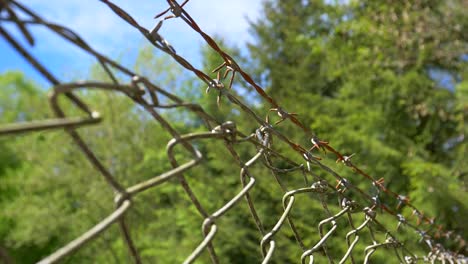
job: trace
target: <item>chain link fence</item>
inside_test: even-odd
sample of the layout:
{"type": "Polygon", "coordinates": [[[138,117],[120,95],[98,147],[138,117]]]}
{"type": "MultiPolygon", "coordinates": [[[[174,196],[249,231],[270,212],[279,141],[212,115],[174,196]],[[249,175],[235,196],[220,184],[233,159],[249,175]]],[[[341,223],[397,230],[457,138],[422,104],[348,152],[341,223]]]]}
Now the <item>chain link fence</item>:
{"type": "Polygon", "coordinates": [[[115,211],[96,225],[38,263],[55,263],[84,247],[114,224],[119,226],[126,245],[135,263],[142,263],[141,256],[132,237],[125,214],[133,205],[132,198],[146,190],[167,184],[170,179],[176,178],[204,220],[201,224],[203,233],[199,244],[183,263],[193,263],[203,252],[208,251],[212,263],[224,263],[217,255],[214,242],[218,229],[217,220],[230,210],[235,210],[239,203],[246,202],[254,223],[262,237],[259,243],[265,264],[274,259],[277,246],[275,235],[282,229],[290,228],[301,252],[301,263],[314,263],[314,257],[320,254],[333,263],[355,262],[353,254],[364,254],[364,263],[370,263],[374,252],[381,250],[393,251],[394,262],[407,263],[427,262],[458,263],[468,263],[467,258],[463,254],[466,250],[466,244],[461,235],[436,225],[435,220],[411,204],[408,198],[385,187],[383,179],[375,179],[351,161],[351,156],[344,155],[316,135],[300,122],[295,113],[288,112],[244,71],[230,55],[221,49],[211,36],[205,33],[189,14],[183,9],[188,0],[180,4],[173,0],[167,0],[168,8],[156,16],[161,18],[153,29],[149,30],[139,25],[131,15],[110,1],[101,1],[117,15],[137,30],[155,47],[168,54],[183,67],[192,72],[207,85],[207,92],[217,92],[218,104],[221,97],[226,98],[232,107],[244,112],[258,125],[255,133],[248,134],[238,130],[238,124],[228,120],[217,120],[197,104],[187,102],[95,50],[77,34],[66,27],[46,21],[18,1],[2,0],[0,4],[0,35],[23,57],[53,85],[49,100],[57,118],[0,126],[0,136],[53,129],[64,129],[90,162],[115,192],[115,211]],[[145,181],[131,186],[123,186],[103,164],[78,132],[80,127],[98,125],[102,120],[100,114],[80,99],[76,91],[94,89],[123,94],[150,114],[172,138],[167,145],[167,153],[172,169],[145,181]],[[30,45],[36,42],[29,30],[29,25],[40,25],[75,45],[95,58],[111,81],[107,82],[88,81],[63,83],[44,65],[39,62],[8,30],[1,26],[5,23],[14,23],[30,45]],[[214,212],[208,212],[192,190],[183,174],[195,167],[200,166],[205,154],[201,152],[193,141],[219,140],[237,162],[240,172],[241,189],[233,198],[214,212]],[[185,58],[180,55],[158,31],[167,19],[180,19],[201,36],[212,49],[225,61],[211,73],[206,73],[195,67],[185,58]],[[249,193],[255,186],[257,179],[251,168],[254,164],[259,164],[270,171],[284,194],[282,199],[283,211],[272,228],[266,228],[255,207],[255,201],[249,193]],[[305,242],[295,223],[301,219],[295,219],[291,213],[297,200],[306,194],[315,202],[320,204],[327,217],[318,223],[319,240],[312,244],[305,242]],[[173,108],[183,109],[196,115],[205,125],[207,131],[185,134],[181,134],[159,110],[173,108]],[[258,113],[233,93],[231,88],[237,77],[252,87],[265,104],[272,108],[266,113],[258,113]],[[372,186],[372,193],[362,190],[320,160],[319,151],[326,151],[335,155],[338,163],[349,168],[358,177],[372,186]],[[307,146],[298,144],[277,129],[283,121],[293,123],[311,143],[307,146]],[[336,238],[347,245],[347,252],[342,256],[331,255],[329,248],[334,244],[328,242],[335,236],[338,228],[348,230],[346,237],[336,238]],[[59,97],[64,97],[81,110],[84,116],[70,117],[58,103],[59,97]],[[239,154],[234,147],[239,144],[250,144],[256,151],[248,161],[242,161],[239,154]],[[304,177],[304,188],[288,189],[284,183],[285,175],[292,177],[304,177]],[[275,147],[279,142],[284,143],[301,158],[301,164],[288,157],[275,147]],[[398,236],[403,226],[415,232],[419,238],[412,241],[401,241],[398,236]],[[174,149],[179,144],[191,159],[181,164],[176,158],[174,149]],[[364,233],[371,238],[371,243],[365,247],[364,252],[356,252],[355,247],[364,233]],[[386,226],[376,218],[380,213],[393,217],[394,226],[386,226]],[[394,210],[381,199],[383,192],[400,204],[394,210]],[[424,247],[425,255],[417,255],[409,246],[410,242],[424,247]],[[458,249],[448,249],[444,247],[443,240],[458,242],[458,249]],[[401,213],[401,207],[411,208],[414,216],[410,219],[401,213]],[[337,181],[337,186],[317,173],[319,170],[337,181]],[[332,203],[339,206],[340,211],[332,212],[329,207],[332,203]],[[270,116],[271,112],[276,113],[280,119],[273,123],[270,116]],[[386,235],[380,237],[374,233],[377,229],[386,235]],[[127,82],[119,81],[116,75],[126,78],[127,82]],[[159,97],[166,97],[168,101],[162,102],[159,97]]]}

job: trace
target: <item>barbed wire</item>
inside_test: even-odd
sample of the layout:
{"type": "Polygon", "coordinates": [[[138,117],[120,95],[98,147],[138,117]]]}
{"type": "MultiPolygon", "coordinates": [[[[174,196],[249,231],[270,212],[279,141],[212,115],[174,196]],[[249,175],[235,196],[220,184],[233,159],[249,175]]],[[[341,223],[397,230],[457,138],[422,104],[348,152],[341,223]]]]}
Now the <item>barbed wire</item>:
{"type": "Polygon", "coordinates": [[[77,238],[38,263],[55,263],[83,247],[115,223],[119,226],[126,245],[135,263],[142,263],[141,255],[136,247],[124,214],[134,205],[131,198],[147,190],[161,185],[174,178],[178,181],[202,218],[202,240],[183,263],[193,263],[206,249],[213,263],[220,263],[213,242],[218,230],[217,220],[245,199],[253,221],[262,237],[258,244],[263,257],[263,264],[273,260],[276,247],[275,235],[288,223],[301,253],[301,263],[313,263],[318,251],[332,264],[337,258],[341,264],[349,260],[354,263],[353,251],[366,229],[372,243],[364,249],[364,262],[369,263],[376,250],[390,249],[400,263],[433,262],[468,263],[467,258],[463,254],[466,250],[466,244],[461,235],[436,224],[436,219],[428,216],[411,203],[408,197],[396,193],[385,187],[383,179],[376,179],[362,170],[350,160],[352,156],[343,155],[326,141],[322,140],[299,121],[296,114],[287,111],[245,72],[229,54],[222,50],[212,37],[205,33],[190,15],[183,8],[188,0],[180,4],[176,1],[167,0],[169,8],[157,15],[157,19],[169,13],[173,13],[158,21],[152,31],[140,26],[132,16],[111,1],[100,0],[122,19],[135,28],[153,45],[169,55],[184,68],[192,72],[208,86],[207,91],[216,90],[218,105],[223,97],[257,122],[256,132],[248,134],[243,133],[233,121],[217,120],[197,104],[187,102],[98,52],[86,43],[78,34],[63,26],[48,22],[19,2],[12,0],[0,0],[0,35],[54,86],[49,97],[50,104],[57,118],[0,126],[0,136],[43,130],[64,129],[115,193],[115,211],[77,238]],[[101,124],[102,117],[76,95],[76,91],[85,89],[121,93],[145,110],[172,138],[167,145],[167,154],[172,168],[147,180],[128,187],[123,185],[103,164],[78,132],[79,127],[101,124]],[[29,30],[29,26],[36,25],[42,26],[78,47],[96,59],[111,81],[107,82],[89,81],[64,83],[58,79],[3,27],[2,23],[14,23],[30,46],[36,42],[29,30]],[[205,156],[192,141],[220,140],[239,166],[241,189],[230,200],[213,213],[208,212],[193,191],[185,177],[184,173],[200,165],[205,156]],[[202,37],[211,48],[222,58],[223,63],[210,74],[196,68],[186,59],[179,55],[169,42],[158,33],[166,20],[174,18],[181,19],[202,37]],[[257,180],[250,167],[260,163],[271,172],[284,194],[282,201],[283,211],[273,228],[267,228],[258,213],[250,192],[255,186],[257,180]],[[319,239],[313,246],[306,244],[295,224],[292,212],[297,195],[308,194],[319,203],[326,217],[318,223],[319,239]],[[181,134],[158,110],[169,108],[182,108],[193,113],[203,121],[206,131],[186,134],[181,134]],[[369,194],[325,164],[312,151],[327,151],[334,154],[339,162],[370,182],[375,194],[369,194]],[[236,76],[240,76],[270,107],[264,119],[231,91],[236,76]],[[304,137],[311,141],[311,146],[301,146],[276,128],[287,119],[304,132],[304,137]],[[328,248],[333,246],[327,243],[334,235],[339,227],[351,228],[342,241],[348,246],[344,256],[333,256],[328,248]],[[288,189],[279,174],[303,175],[304,188],[288,189]],[[273,142],[273,137],[285,143],[304,161],[298,163],[282,154],[273,142]],[[84,114],[79,117],[70,117],[58,103],[60,96],[65,97],[84,114]],[[244,163],[234,146],[246,143],[255,148],[255,154],[244,163]],[[402,225],[418,234],[419,241],[403,241],[398,238],[402,225]],[[396,222],[396,230],[390,230],[375,217],[379,214],[391,215],[396,222]],[[410,243],[424,242],[426,255],[417,255],[406,245],[410,243]],[[190,159],[181,164],[176,158],[174,150],[180,144],[190,159]],[[449,250],[436,240],[441,237],[458,242],[457,250],[449,250]],[[382,201],[381,192],[386,193],[398,203],[395,211],[382,201]],[[410,208],[417,219],[409,220],[400,212],[404,206],[410,208]],[[334,186],[314,171],[318,170],[337,180],[338,185],[334,186]],[[280,119],[274,123],[270,122],[270,112],[276,112],[280,119]],[[381,230],[385,235],[384,240],[375,235],[375,229],[381,230]],[[329,209],[330,204],[342,209],[336,213],[329,209]],[[288,167],[276,167],[274,160],[279,160],[278,164],[287,164],[288,167]],[[353,215],[362,220],[356,227],[353,215]],[[163,103],[159,100],[162,95],[169,100],[163,103]],[[120,81],[115,75],[123,76],[127,81],[120,81]],[[329,197],[337,198],[337,202],[329,202],[329,197]],[[359,195],[359,201],[350,191],[359,195]],[[425,231],[421,226],[424,222],[427,226],[425,231]],[[228,79],[228,86],[222,82],[228,79]],[[215,79],[209,76],[216,74],[215,79]]]}

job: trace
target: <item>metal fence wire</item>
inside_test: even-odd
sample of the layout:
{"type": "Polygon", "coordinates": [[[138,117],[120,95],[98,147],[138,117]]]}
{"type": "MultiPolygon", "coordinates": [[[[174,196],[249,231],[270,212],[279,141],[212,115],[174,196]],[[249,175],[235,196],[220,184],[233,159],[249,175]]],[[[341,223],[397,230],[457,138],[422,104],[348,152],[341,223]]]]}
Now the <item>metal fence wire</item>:
{"type": "Polygon", "coordinates": [[[466,244],[461,235],[436,225],[434,219],[424,214],[405,197],[386,188],[382,179],[377,179],[367,174],[351,161],[351,157],[342,154],[327,142],[319,138],[298,120],[295,114],[287,111],[246,73],[229,54],[222,50],[212,37],[205,33],[189,14],[183,8],[188,0],[180,4],[174,0],[167,0],[168,8],[156,16],[160,20],[153,29],[149,30],[141,26],[125,11],[110,1],[102,0],[114,13],[137,30],[155,47],[168,54],[182,66],[192,72],[208,86],[207,91],[215,91],[219,97],[226,98],[232,107],[244,112],[257,124],[257,132],[250,134],[241,133],[234,122],[227,120],[217,120],[203,110],[202,106],[186,102],[182,99],[96,51],[74,32],[64,26],[48,22],[16,0],[0,0],[0,35],[24,58],[53,85],[49,102],[56,115],[55,119],[9,124],[0,127],[1,136],[41,130],[64,129],[95,168],[115,192],[115,210],[107,217],[78,237],[39,262],[43,264],[57,262],[83,247],[99,236],[114,224],[118,225],[126,245],[135,263],[142,263],[141,257],[125,220],[125,214],[133,204],[132,198],[145,190],[167,184],[170,179],[176,178],[204,220],[201,224],[203,233],[199,244],[183,263],[193,263],[205,250],[209,253],[212,263],[224,262],[217,257],[214,240],[218,229],[217,220],[245,200],[253,221],[262,237],[258,244],[265,264],[275,259],[276,240],[275,236],[281,229],[290,228],[302,254],[300,262],[313,264],[318,252],[326,257],[330,263],[355,262],[353,254],[364,254],[364,263],[370,263],[374,252],[381,250],[393,251],[394,262],[407,263],[427,262],[458,263],[467,263],[466,244]],[[123,186],[103,164],[78,132],[80,127],[100,124],[102,117],[76,95],[76,90],[97,89],[123,94],[149,113],[172,137],[167,146],[167,152],[172,168],[161,174],[132,186],[123,186]],[[31,25],[40,25],[70,42],[95,58],[111,81],[107,82],[87,81],[66,83],[59,80],[42,64],[2,25],[13,22],[30,45],[36,43],[29,29],[31,25]],[[193,140],[221,140],[240,168],[241,189],[234,197],[215,212],[208,212],[200,202],[185,178],[184,173],[201,164],[204,155],[197,148],[193,140]],[[178,54],[165,38],[157,32],[169,18],[184,20],[185,24],[199,34],[224,62],[211,73],[206,73],[195,67],[186,59],[178,54]],[[266,228],[256,209],[254,200],[249,193],[255,187],[256,177],[249,169],[253,164],[260,164],[270,170],[284,194],[282,201],[284,210],[272,228],[266,228]],[[318,228],[320,240],[312,244],[305,243],[295,224],[299,219],[293,219],[291,212],[298,197],[305,194],[312,194],[316,202],[320,204],[328,217],[320,221],[318,228]],[[182,108],[193,113],[204,122],[207,131],[187,134],[180,134],[159,110],[169,108],[182,108]],[[271,109],[263,116],[252,109],[240,98],[235,96],[230,88],[236,80],[235,75],[250,86],[271,109]],[[320,160],[318,156],[321,150],[335,155],[338,162],[347,167],[359,178],[370,183],[373,189],[372,194],[359,188],[320,160]],[[310,141],[310,145],[305,146],[298,144],[276,128],[283,122],[292,122],[310,141]],[[336,256],[329,253],[330,241],[338,228],[349,230],[345,237],[339,238],[348,248],[344,256],[336,256]],[[63,96],[83,112],[84,117],[69,117],[56,101],[63,96]],[[246,162],[242,161],[234,146],[241,143],[253,145],[257,152],[246,162]],[[304,188],[289,189],[282,182],[284,174],[304,177],[304,188]],[[295,162],[276,149],[273,140],[284,143],[301,157],[302,163],[295,162]],[[173,149],[180,144],[192,158],[181,165],[176,159],[173,149]],[[353,252],[360,237],[366,231],[372,241],[363,252],[353,252]],[[398,238],[402,225],[416,233],[419,237],[413,241],[403,241],[398,238]],[[386,226],[377,220],[377,214],[385,214],[394,218],[394,226],[386,226]],[[330,200],[324,196],[335,196],[341,209],[338,213],[329,211],[330,200]],[[383,193],[400,204],[396,209],[390,208],[381,197],[383,193]],[[408,247],[411,243],[418,244],[424,249],[426,255],[417,255],[408,247]],[[336,186],[317,174],[318,169],[338,181],[336,186]],[[414,217],[402,216],[401,207],[411,208],[414,217]],[[273,111],[281,119],[273,124],[267,115],[273,111]],[[458,242],[458,249],[444,247],[444,241],[458,242]],[[384,230],[385,238],[375,236],[375,229],[384,230]],[[350,190],[358,194],[362,201],[351,198],[350,190]],[[115,72],[129,80],[125,83],[117,79],[115,72]],[[168,98],[169,102],[162,103],[157,99],[162,96],[168,98]],[[286,168],[280,168],[274,163],[289,164],[286,168]],[[355,215],[359,215],[363,222],[357,222],[355,215]],[[228,86],[221,82],[228,78],[228,86]],[[218,77],[211,77],[216,72],[218,77]]]}

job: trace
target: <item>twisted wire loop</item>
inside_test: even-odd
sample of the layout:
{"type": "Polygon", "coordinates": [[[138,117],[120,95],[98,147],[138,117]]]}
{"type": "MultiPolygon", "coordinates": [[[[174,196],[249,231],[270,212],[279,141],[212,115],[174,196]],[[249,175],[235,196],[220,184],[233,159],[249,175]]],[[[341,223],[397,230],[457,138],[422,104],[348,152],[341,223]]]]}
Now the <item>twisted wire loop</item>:
{"type": "Polygon", "coordinates": [[[301,263],[314,263],[314,255],[325,255],[329,263],[349,261],[354,264],[359,242],[366,246],[363,252],[365,263],[370,263],[373,254],[378,250],[392,250],[399,263],[431,262],[468,263],[467,258],[462,254],[465,241],[452,230],[437,230],[441,235],[449,239],[455,237],[461,246],[457,251],[448,250],[436,240],[433,230],[434,219],[424,214],[404,197],[386,188],[381,180],[376,180],[351,162],[351,156],[345,156],[317,136],[298,120],[295,114],[286,110],[246,73],[232,57],[227,53],[207,34],[200,27],[184,8],[188,0],[180,4],[174,0],[167,0],[168,8],[156,16],[158,18],[171,13],[158,21],[153,29],[149,30],[141,26],[129,13],[110,1],[100,0],[118,16],[140,32],[154,47],[168,54],[183,67],[193,73],[208,86],[207,91],[214,90],[218,92],[217,103],[224,98],[247,115],[253,123],[258,125],[254,133],[246,134],[238,130],[238,125],[232,121],[216,119],[197,104],[188,102],[96,51],[77,34],[64,26],[46,21],[34,12],[15,0],[0,0],[0,35],[47,80],[53,85],[49,97],[49,103],[56,117],[51,119],[1,125],[0,136],[46,130],[64,129],[83,154],[114,192],[115,211],[87,231],[42,260],[41,264],[58,262],[83,247],[99,236],[115,223],[119,226],[127,248],[135,263],[141,263],[142,259],[133,239],[125,215],[134,204],[132,198],[147,190],[166,184],[172,179],[176,179],[203,220],[201,224],[202,240],[183,263],[192,263],[207,249],[212,263],[222,263],[216,253],[214,243],[218,229],[223,228],[216,222],[244,200],[250,213],[253,222],[261,235],[259,247],[264,263],[268,263],[274,259],[277,248],[277,234],[287,223],[301,253],[301,263]],[[167,142],[167,155],[172,169],[130,186],[124,186],[102,162],[78,131],[81,127],[99,124],[103,118],[98,112],[81,100],[77,94],[78,90],[97,90],[122,94],[146,111],[172,138],[167,142]],[[4,27],[4,23],[14,24],[30,46],[37,42],[30,31],[30,26],[42,26],[71,43],[96,59],[110,81],[62,82],[42,64],[4,27]],[[240,168],[240,189],[232,198],[214,212],[208,212],[192,189],[184,174],[200,164],[205,155],[197,147],[199,142],[220,140],[240,168]],[[201,36],[212,49],[223,59],[223,63],[210,73],[203,72],[177,53],[174,47],[159,32],[167,19],[179,18],[201,36]],[[250,193],[255,188],[256,178],[251,169],[254,165],[263,167],[270,172],[283,194],[282,201],[283,210],[273,227],[267,228],[255,206],[254,199],[250,193]],[[319,240],[310,246],[306,241],[292,214],[297,195],[304,196],[319,204],[326,215],[326,219],[313,215],[317,219],[323,219],[318,224],[319,240]],[[337,156],[338,161],[371,183],[375,194],[371,195],[320,161],[320,157],[313,155],[313,149],[327,151],[337,156]],[[206,131],[191,133],[180,133],[168,118],[160,114],[161,109],[181,108],[192,113],[203,122],[206,131]],[[230,92],[236,76],[243,79],[271,108],[263,118],[242,99],[230,92]],[[286,119],[302,130],[312,146],[305,146],[298,144],[275,128],[286,119]],[[348,248],[341,257],[337,256],[329,239],[335,238],[338,228],[348,231],[343,239],[348,248]],[[70,117],[57,101],[62,95],[82,112],[82,116],[70,117]],[[255,154],[244,163],[234,147],[238,144],[249,144],[255,148],[255,154]],[[297,153],[302,162],[279,151],[272,139],[277,140],[297,153]],[[398,240],[402,227],[419,235],[419,241],[398,240]],[[283,175],[294,177],[299,174],[305,181],[301,187],[289,187],[283,175]],[[395,232],[377,220],[377,215],[390,216],[398,226],[395,232]],[[395,211],[386,205],[380,196],[382,192],[397,200],[399,205],[395,211]],[[406,245],[424,242],[426,255],[418,256],[406,245]],[[412,210],[417,217],[417,223],[407,220],[400,210],[403,205],[412,210]],[[183,163],[177,160],[175,150],[178,145],[185,154],[183,163]],[[270,123],[269,112],[276,112],[281,120],[270,123]],[[420,225],[421,221],[429,224],[429,229],[423,230],[420,225]],[[229,83],[226,87],[222,82],[230,73],[229,83]],[[330,203],[329,197],[338,198],[338,204],[330,203]],[[329,181],[330,177],[338,182],[337,186],[332,185],[329,181]],[[385,232],[385,241],[376,231],[385,232]],[[123,77],[128,81],[121,81],[115,76],[123,77]],[[217,74],[216,78],[210,77],[213,73],[217,74]],[[161,96],[168,100],[160,100],[161,96]]]}
{"type": "Polygon", "coordinates": [[[264,259],[263,263],[268,263],[272,256],[275,246],[275,242],[273,238],[278,231],[280,230],[286,219],[288,219],[291,228],[297,241],[303,250],[305,249],[302,241],[290,218],[290,213],[294,204],[295,200],[295,195],[297,194],[314,192],[317,193],[322,193],[326,192],[327,185],[323,186],[324,182],[318,182],[314,183],[311,187],[302,188],[294,190],[288,192],[284,195],[282,200],[284,211],[280,218],[270,232],[265,235],[262,239],[260,243],[264,259]],[[267,247],[269,243],[269,248],[267,247]]]}

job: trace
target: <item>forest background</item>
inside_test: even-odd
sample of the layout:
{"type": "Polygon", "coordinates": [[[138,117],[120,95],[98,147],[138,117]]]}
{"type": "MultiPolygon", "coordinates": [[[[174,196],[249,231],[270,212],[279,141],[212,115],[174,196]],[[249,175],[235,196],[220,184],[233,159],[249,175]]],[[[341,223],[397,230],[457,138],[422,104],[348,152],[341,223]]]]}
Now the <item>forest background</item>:
{"type": "MultiPolygon", "coordinates": [[[[468,159],[466,142],[468,109],[468,4],[463,0],[437,1],[351,1],[347,2],[275,0],[262,3],[261,17],[249,24],[254,42],[248,44],[248,54],[243,54],[236,48],[218,40],[262,86],[287,109],[297,113],[304,124],[343,153],[357,153],[353,158],[368,174],[385,179],[385,186],[406,197],[427,215],[436,217],[437,224],[456,231],[466,239],[468,159]]],[[[0,247],[5,262],[34,263],[87,230],[113,211],[112,192],[64,132],[56,131],[0,137],[0,247]]],[[[172,168],[166,156],[166,144],[172,138],[127,99],[116,94],[89,92],[79,94],[105,117],[101,125],[79,129],[80,133],[125,187],[172,168]]],[[[174,182],[146,192],[136,198],[135,206],[128,215],[132,233],[145,263],[181,263],[199,243],[201,219],[180,186],[174,182]]],[[[198,103],[221,122],[233,120],[242,131],[253,131],[258,127],[226,101],[217,106],[215,93],[205,94],[205,86],[168,57],[148,46],[141,47],[133,64],[136,71],[191,102],[198,103]]],[[[239,167],[227,159],[227,151],[219,148],[217,142],[206,141],[198,147],[206,154],[202,165],[188,172],[188,181],[209,211],[215,211],[240,190],[239,167]]],[[[35,83],[19,72],[6,72],[0,75],[0,120],[2,124],[53,117],[47,102],[47,88],[35,83]]],[[[260,237],[245,205],[240,205],[219,220],[220,231],[214,242],[222,263],[256,263],[261,261],[260,237]]],[[[68,259],[65,263],[127,263],[130,259],[117,227],[112,228],[68,259]]],[[[258,166],[253,169],[258,181],[252,195],[265,226],[272,227],[282,212],[281,199],[283,194],[267,169],[258,166]]],[[[317,199],[306,197],[298,201],[293,213],[307,245],[318,242],[317,223],[326,216],[317,199]]],[[[278,263],[296,263],[302,254],[290,231],[284,228],[277,236],[278,246],[273,259],[278,263]]],[[[182,111],[164,111],[164,115],[182,132],[205,131],[203,124],[182,111]]],[[[258,112],[267,112],[269,107],[239,80],[233,87],[234,92],[258,112]]],[[[364,190],[372,193],[372,186],[321,153],[328,163],[364,190]]],[[[203,68],[208,73],[223,61],[205,46],[202,50],[203,68]]],[[[328,243],[333,256],[342,256],[347,250],[346,240],[337,238],[328,243]]],[[[292,138],[302,137],[287,121],[280,128],[292,138]]],[[[87,78],[100,80],[105,74],[93,66],[87,78]]],[[[415,251],[422,250],[411,234],[402,233],[402,238],[412,242],[415,251]]],[[[375,254],[375,263],[382,263],[390,252],[380,251],[375,254]]],[[[247,147],[239,150],[245,161],[255,152],[247,147]]],[[[297,188],[304,184],[299,179],[287,179],[288,184],[297,188]]],[[[381,219],[391,229],[397,224],[393,219],[381,219]]],[[[366,245],[365,241],[358,245],[356,252],[361,252],[366,245]]],[[[395,209],[397,203],[389,199],[384,201],[395,209]]],[[[446,242],[448,247],[460,248],[455,242],[446,242]]],[[[284,147],[283,153],[292,157],[293,153],[284,147]]],[[[337,236],[343,238],[347,231],[342,229],[337,236]]],[[[362,260],[364,254],[355,254],[355,259],[362,260]]],[[[206,252],[200,262],[209,260],[206,252]]],[[[65,105],[73,113],[73,107],[65,105]]]]}

